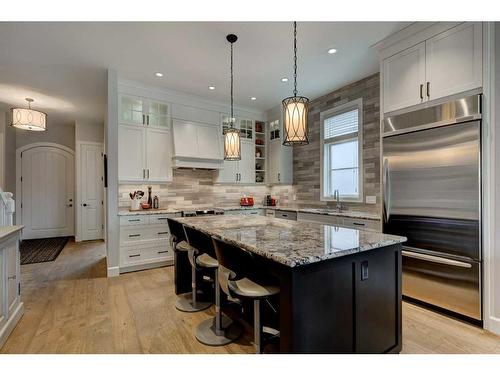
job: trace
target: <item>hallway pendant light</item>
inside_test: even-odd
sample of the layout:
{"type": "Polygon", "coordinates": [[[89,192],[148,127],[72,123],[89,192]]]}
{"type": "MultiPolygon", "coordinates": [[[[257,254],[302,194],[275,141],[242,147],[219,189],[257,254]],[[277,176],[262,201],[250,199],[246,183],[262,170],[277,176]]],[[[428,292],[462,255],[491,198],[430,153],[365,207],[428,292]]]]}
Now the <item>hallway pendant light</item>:
{"type": "Polygon", "coordinates": [[[31,104],[34,100],[30,98],[25,99],[28,103],[28,108],[11,108],[12,121],[11,126],[21,129],[25,130],[36,131],[46,131],[46,125],[47,115],[43,112],[31,109],[31,104]]]}
{"type": "Polygon", "coordinates": [[[294,30],[294,87],[293,96],[287,98],[282,101],[284,122],[284,136],[283,145],[289,146],[298,145],[304,145],[309,143],[308,136],[308,121],[309,99],[301,96],[297,96],[297,23],[293,22],[294,30]]]}
{"type": "Polygon", "coordinates": [[[231,72],[230,84],[231,90],[231,102],[230,109],[229,128],[225,130],[224,135],[224,160],[232,161],[236,161],[241,160],[241,145],[240,134],[239,130],[234,127],[235,121],[233,109],[233,43],[237,41],[237,36],[233,34],[229,34],[226,38],[231,46],[231,60],[230,58],[231,72]]]}

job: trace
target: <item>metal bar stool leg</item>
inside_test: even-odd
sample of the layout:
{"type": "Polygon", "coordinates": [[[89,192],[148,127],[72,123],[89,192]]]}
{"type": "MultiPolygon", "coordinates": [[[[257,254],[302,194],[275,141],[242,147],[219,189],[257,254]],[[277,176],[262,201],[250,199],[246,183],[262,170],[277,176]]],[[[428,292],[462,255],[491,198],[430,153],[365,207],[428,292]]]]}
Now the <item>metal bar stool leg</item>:
{"type": "Polygon", "coordinates": [[[228,344],[238,339],[242,335],[243,331],[241,325],[233,321],[227,316],[223,315],[220,304],[220,287],[218,277],[218,270],[215,268],[215,309],[216,313],[215,317],[206,320],[199,324],[196,330],[195,336],[199,342],[206,345],[213,346],[220,346],[228,344]]]}
{"type": "Polygon", "coordinates": [[[260,300],[255,298],[254,303],[254,342],[257,355],[262,353],[262,334],[261,319],[260,300]]]}
{"type": "MultiPolygon", "coordinates": [[[[213,304],[210,302],[201,302],[197,301],[197,296],[196,273],[196,269],[194,265],[192,265],[192,275],[191,279],[192,291],[191,293],[187,293],[180,295],[175,305],[176,309],[183,312],[196,312],[204,310],[210,307],[213,304]]],[[[190,258],[193,256],[190,254],[190,258]]]]}

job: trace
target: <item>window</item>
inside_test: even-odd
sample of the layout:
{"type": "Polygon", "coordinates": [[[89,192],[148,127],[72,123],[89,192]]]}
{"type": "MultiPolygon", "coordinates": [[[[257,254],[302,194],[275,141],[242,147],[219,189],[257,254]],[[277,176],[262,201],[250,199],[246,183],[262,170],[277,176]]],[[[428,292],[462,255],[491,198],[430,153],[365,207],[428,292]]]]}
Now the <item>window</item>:
{"type": "Polygon", "coordinates": [[[321,113],[321,200],[334,200],[334,194],[337,189],[341,200],[358,202],[363,200],[362,186],[362,100],[359,99],[331,109],[321,113]]]}

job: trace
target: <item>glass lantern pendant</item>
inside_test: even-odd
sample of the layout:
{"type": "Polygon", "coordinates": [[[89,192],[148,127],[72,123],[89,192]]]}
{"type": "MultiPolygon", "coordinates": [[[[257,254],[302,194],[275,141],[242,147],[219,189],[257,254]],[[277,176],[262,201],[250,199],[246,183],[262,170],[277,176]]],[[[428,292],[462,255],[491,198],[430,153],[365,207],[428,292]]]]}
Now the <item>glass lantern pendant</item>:
{"type": "Polygon", "coordinates": [[[230,161],[234,161],[241,160],[241,148],[240,131],[234,127],[235,120],[233,110],[233,43],[237,41],[237,36],[233,34],[229,34],[226,38],[231,46],[231,58],[230,62],[231,70],[230,68],[231,74],[230,83],[231,91],[231,100],[230,117],[229,121],[231,126],[225,130],[224,135],[224,160],[230,161]]]}
{"type": "Polygon", "coordinates": [[[31,109],[31,104],[34,100],[30,98],[25,99],[28,103],[28,108],[11,108],[12,122],[10,126],[25,130],[34,131],[45,131],[46,127],[47,115],[43,112],[31,109]]]}
{"type": "Polygon", "coordinates": [[[286,98],[282,101],[284,124],[284,136],[283,145],[289,146],[298,145],[309,144],[308,135],[308,122],[309,100],[308,98],[301,96],[297,96],[297,29],[296,22],[294,22],[294,87],[293,96],[286,98]]]}

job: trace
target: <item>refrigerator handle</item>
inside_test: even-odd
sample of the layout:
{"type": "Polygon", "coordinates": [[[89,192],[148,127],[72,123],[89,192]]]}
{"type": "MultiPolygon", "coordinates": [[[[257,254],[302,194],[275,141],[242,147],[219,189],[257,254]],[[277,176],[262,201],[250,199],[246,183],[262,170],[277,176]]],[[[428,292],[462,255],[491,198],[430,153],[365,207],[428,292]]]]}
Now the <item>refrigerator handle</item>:
{"type": "Polygon", "coordinates": [[[384,202],[383,207],[383,216],[384,222],[386,222],[387,223],[390,217],[390,191],[389,168],[389,162],[387,158],[384,158],[383,163],[383,198],[384,202]]]}
{"type": "Polygon", "coordinates": [[[402,255],[405,257],[413,258],[431,262],[464,268],[472,268],[472,265],[468,263],[455,260],[431,255],[411,251],[407,251],[410,249],[414,249],[409,247],[403,246],[403,249],[407,249],[402,251],[402,255]]]}

